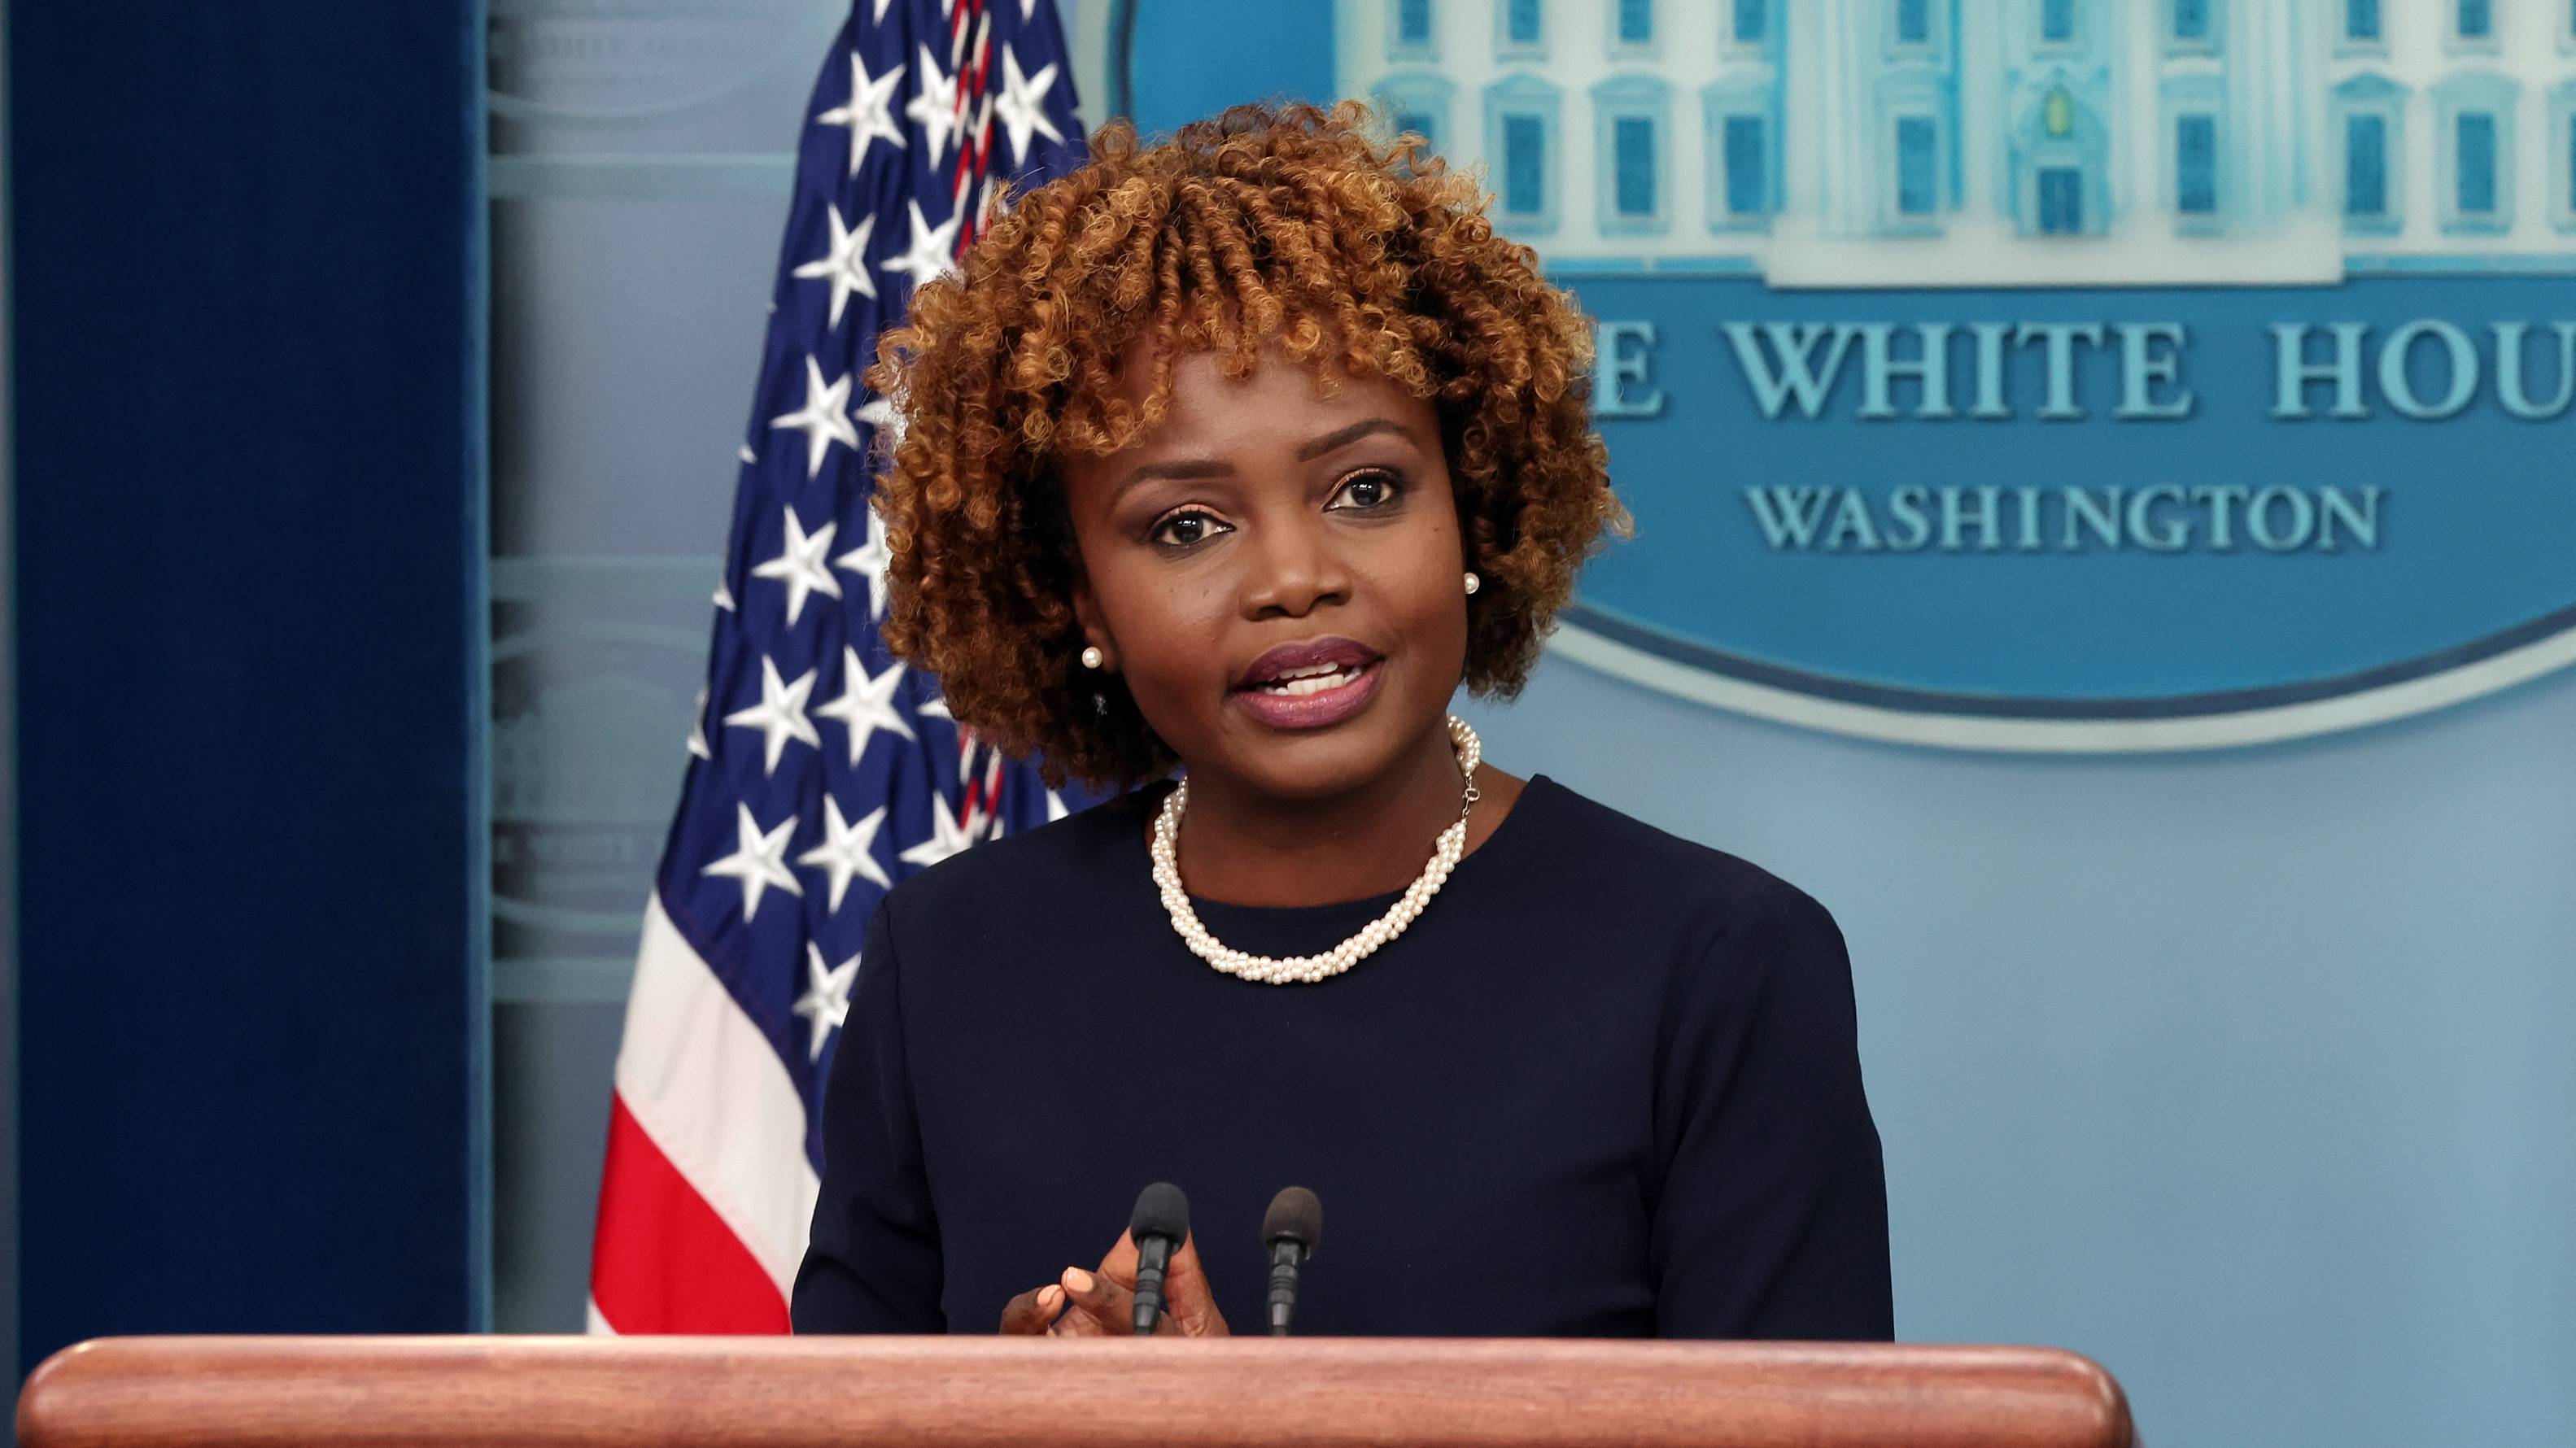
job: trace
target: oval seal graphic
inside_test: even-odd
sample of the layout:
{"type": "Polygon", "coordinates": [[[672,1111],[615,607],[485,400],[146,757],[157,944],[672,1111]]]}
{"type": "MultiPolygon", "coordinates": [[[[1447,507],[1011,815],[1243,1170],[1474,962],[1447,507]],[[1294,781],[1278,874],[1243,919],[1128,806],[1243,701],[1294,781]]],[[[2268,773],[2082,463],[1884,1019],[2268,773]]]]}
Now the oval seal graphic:
{"type": "Polygon", "coordinates": [[[2195,749],[2262,743],[2380,722],[2471,698],[2576,662],[2576,471],[2566,463],[2576,390],[2576,45],[2492,16],[2463,32],[2379,6],[2160,5],[2115,26],[2106,7],[1833,4],[1728,6],[1712,36],[1629,6],[1580,44],[1494,10],[1495,44],[1439,46],[1377,16],[1386,44],[1344,48],[1339,81],[1483,176],[1498,226],[1529,244],[1597,321],[1593,404],[1638,535],[1593,562],[1550,647],[1577,661],[1705,703],[1850,735],[1958,748],[2078,752],[2195,749]]]}

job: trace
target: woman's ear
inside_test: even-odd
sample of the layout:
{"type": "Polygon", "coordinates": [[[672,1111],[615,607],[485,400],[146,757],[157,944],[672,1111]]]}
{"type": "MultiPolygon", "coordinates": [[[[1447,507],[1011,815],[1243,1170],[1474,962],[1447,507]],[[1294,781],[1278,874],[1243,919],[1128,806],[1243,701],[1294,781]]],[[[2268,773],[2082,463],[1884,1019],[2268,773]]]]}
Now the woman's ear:
{"type": "Polygon", "coordinates": [[[1102,661],[1098,667],[1103,674],[1117,672],[1117,652],[1114,642],[1101,616],[1096,599],[1086,577],[1077,577],[1071,587],[1071,599],[1078,623],[1088,645],[1099,650],[1102,661]]]}

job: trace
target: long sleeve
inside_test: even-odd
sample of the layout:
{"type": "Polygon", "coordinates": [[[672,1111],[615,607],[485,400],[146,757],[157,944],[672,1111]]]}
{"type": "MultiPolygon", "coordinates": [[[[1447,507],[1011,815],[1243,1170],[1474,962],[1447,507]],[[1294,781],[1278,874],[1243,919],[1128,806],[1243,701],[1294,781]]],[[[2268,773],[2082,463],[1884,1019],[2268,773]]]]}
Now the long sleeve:
{"type": "Polygon", "coordinates": [[[941,1245],[925,1172],[907,1064],[900,977],[889,909],[881,901],[868,926],[848,1016],[826,1084],[822,1120],[824,1163],[808,1247],[793,1288],[790,1320],[795,1333],[943,1333],[941,1245]]]}
{"type": "Polygon", "coordinates": [[[1820,903],[1784,883],[1765,878],[1671,987],[1658,1064],[1654,1129],[1660,1170],[1649,1236],[1658,1336],[1886,1341],[1893,1337],[1887,1205],[1881,1143],[1862,1088],[1850,963],[1840,930],[1820,903]]]}

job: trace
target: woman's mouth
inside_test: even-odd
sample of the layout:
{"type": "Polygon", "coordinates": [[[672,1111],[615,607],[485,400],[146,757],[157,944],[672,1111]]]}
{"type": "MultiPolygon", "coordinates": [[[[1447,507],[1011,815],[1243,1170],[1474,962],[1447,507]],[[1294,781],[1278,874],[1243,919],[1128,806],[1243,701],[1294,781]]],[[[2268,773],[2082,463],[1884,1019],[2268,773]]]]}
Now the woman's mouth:
{"type": "Polygon", "coordinates": [[[1304,697],[1342,686],[1357,678],[1363,666],[1343,664],[1321,664],[1284,674],[1251,686],[1264,693],[1284,697],[1304,697]]]}
{"type": "Polygon", "coordinates": [[[1313,728],[1341,721],[1367,704],[1376,691],[1385,660],[1374,651],[1346,640],[1334,639],[1274,649],[1248,670],[1229,695],[1263,723],[1282,728],[1313,728]]]}

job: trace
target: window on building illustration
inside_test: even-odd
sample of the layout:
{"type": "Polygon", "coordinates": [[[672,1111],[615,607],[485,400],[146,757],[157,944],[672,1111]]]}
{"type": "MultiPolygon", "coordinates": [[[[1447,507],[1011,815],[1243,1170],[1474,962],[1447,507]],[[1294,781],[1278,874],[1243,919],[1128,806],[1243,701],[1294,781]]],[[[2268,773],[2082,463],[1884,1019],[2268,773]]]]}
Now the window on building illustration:
{"type": "Polygon", "coordinates": [[[2457,0],[2456,17],[2457,34],[2463,39],[2484,39],[2491,36],[2493,23],[2491,0],[2457,0]]]}
{"type": "Polygon", "coordinates": [[[2216,162],[2217,156],[2215,117],[2205,114],[2185,114],[2176,120],[2176,208],[2184,215],[2209,215],[2217,210],[2216,162]]]}
{"type": "Polygon", "coordinates": [[[2210,25],[2209,0],[2172,0],[2172,26],[2174,39],[2183,42],[2206,42],[2209,38],[2210,25]]]}
{"type": "Polygon", "coordinates": [[[1754,115],[1726,116],[1723,131],[1726,207],[1729,212],[1740,215],[1758,214],[1767,210],[1768,183],[1766,164],[1765,126],[1762,117],[1754,115]]]}
{"type": "Polygon", "coordinates": [[[2369,219],[2386,216],[2388,208],[2387,157],[2388,125],[2386,117],[2378,114],[2349,114],[2345,121],[2345,215],[2369,219]]]}
{"type": "Polygon", "coordinates": [[[1621,43],[1642,45],[1652,42],[1652,0],[1617,0],[1617,34],[1621,43]]]}
{"type": "Polygon", "coordinates": [[[1434,118],[1426,112],[1407,110],[1397,112],[1394,118],[1395,129],[1400,133],[1407,132],[1419,135],[1436,151],[1439,141],[1434,118]]]}
{"type": "Polygon", "coordinates": [[[1515,45],[1537,45],[1541,38],[1541,0],[1508,0],[1506,11],[1506,33],[1508,41],[1515,45]]]}
{"type": "Polygon", "coordinates": [[[1397,35],[1399,43],[1408,46],[1425,46],[1431,42],[1431,0],[1397,0],[1397,35]]]}
{"type": "Polygon", "coordinates": [[[1545,210],[1544,179],[1544,125],[1539,115],[1507,115],[1503,120],[1504,200],[1506,212],[1536,216],[1545,210]]]}
{"type": "Polygon", "coordinates": [[[2043,0],[2041,12],[2041,35],[2044,42],[2059,43],[2071,41],[2074,37],[2075,0],[2043,0]]]}
{"type": "Polygon", "coordinates": [[[1913,45],[1928,44],[1930,39],[1930,13],[1929,0],[1895,0],[1895,32],[1897,41],[1902,44],[1913,45]]]}
{"type": "Polygon", "coordinates": [[[2492,113],[2465,111],[2456,119],[2456,208],[2463,215],[2488,215],[2496,211],[2497,179],[2496,117],[2492,113]]]}
{"type": "Polygon", "coordinates": [[[2347,39],[2359,41],[2375,41],[2381,38],[2380,6],[2377,0],[2345,0],[2344,13],[2344,33],[2347,39]]]}
{"type": "Polygon", "coordinates": [[[1652,217],[1656,209],[1654,153],[1654,121],[1643,117],[1619,117],[1613,121],[1614,205],[1622,217],[1652,217]]]}
{"type": "Polygon", "coordinates": [[[1937,165],[1935,124],[1929,117],[1901,117],[1896,122],[1897,180],[1897,208],[1900,214],[1911,216],[1931,215],[1937,208],[1937,165]]]}
{"type": "Polygon", "coordinates": [[[2071,135],[2074,128],[2074,103],[2070,92],[2060,85],[2052,89],[2044,100],[2042,118],[2044,130],[2051,138],[2063,138],[2071,135]]]}
{"type": "Polygon", "coordinates": [[[2062,166],[2042,167],[2036,175],[2041,231],[2046,234],[2076,234],[2082,230],[2082,176],[2078,168],[2062,166]]]}
{"type": "Polygon", "coordinates": [[[1732,36],[1737,43],[1758,44],[1765,39],[1767,32],[1767,0],[1734,0],[1732,14],[1732,36]]]}

